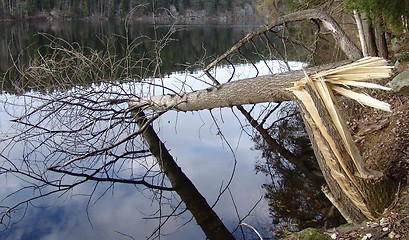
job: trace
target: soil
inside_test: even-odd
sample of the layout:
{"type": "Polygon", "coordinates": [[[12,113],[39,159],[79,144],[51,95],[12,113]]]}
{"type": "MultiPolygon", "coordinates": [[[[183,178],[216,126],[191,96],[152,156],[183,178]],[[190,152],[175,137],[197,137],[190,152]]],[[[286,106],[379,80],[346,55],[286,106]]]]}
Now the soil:
{"type": "MultiPolygon", "coordinates": [[[[394,202],[385,212],[382,218],[375,222],[364,223],[361,225],[350,226],[346,225],[332,231],[333,239],[409,239],[409,187],[407,178],[409,169],[409,96],[400,96],[392,92],[376,90],[366,92],[371,96],[383,101],[388,102],[391,106],[392,112],[386,112],[363,106],[358,103],[351,100],[342,100],[340,106],[351,130],[355,141],[366,163],[368,168],[381,171],[388,177],[399,183],[399,191],[395,198],[394,202]]],[[[390,80],[386,79],[377,83],[384,85],[390,80]]]]}
{"type": "MultiPolygon", "coordinates": [[[[350,102],[342,105],[345,112],[345,116],[362,156],[366,161],[367,166],[372,169],[382,171],[389,177],[401,181],[404,185],[409,159],[409,131],[409,96],[398,96],[391,92],[373,91],[368,94],[382,101],[387,102],[391,105],[392,112],[387,112],[363,106],[356,102],[350,102]]],[[[387,81],[381,82],[382,85],[386,84],[387,81]]]]}

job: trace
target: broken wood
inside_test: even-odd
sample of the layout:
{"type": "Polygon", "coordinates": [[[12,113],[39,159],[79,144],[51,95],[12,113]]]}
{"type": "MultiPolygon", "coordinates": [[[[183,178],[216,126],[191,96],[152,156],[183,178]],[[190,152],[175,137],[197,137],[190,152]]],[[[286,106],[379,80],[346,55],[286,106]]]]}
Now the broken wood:
{"type": "Polygon", "coordinates": [[[349,215],[344,217],[350,221],[360,221],[365,218],[373,220],[376,216],[375,210],[371,209],[367,202],[365,189],[361,188],[363,180],[378,179],[382,177],[382,173],[377,171],[367,169],[358,149],[355,144],[348,127],[343,118],[337,109],[337,101],[335,97],[335,92],[342,93],[346,96],[354,99],[371,106],[390,111],[386,103],[381,102],[368,96],[349,92],[349,90],[339,86],[351,85],[356,86],[377,88],[386,90],[387,88],[374,84],[369,84],[362,81],[379,78],[385,78],[391,76],[391,67],[387,66],[387,62],[380,58],[365,58],[353,63],[330,70],[308,76],[295,83],[294,87],[290,89],[296,97],[300,106],[304,121],[306,125],[318,162],[330,189],[337,200],[343,195],[349,198],[343,200],[344,205],[348,202],[352,203],[352,210],[346,211],[340,208],[345,216],[348,211],[349,215]]]}

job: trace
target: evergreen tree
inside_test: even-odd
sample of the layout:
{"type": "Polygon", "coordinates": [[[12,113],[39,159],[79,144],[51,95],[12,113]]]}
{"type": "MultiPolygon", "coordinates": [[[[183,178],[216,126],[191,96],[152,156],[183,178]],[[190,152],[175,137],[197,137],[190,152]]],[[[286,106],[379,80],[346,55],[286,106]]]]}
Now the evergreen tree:
{"type": "Polygon", "coordinates": [[[32,0],[25,0],[24,5],[24,12],[29,16],[33,15],[33,14],[35,10],[34,1],[32,0]]]}
{"type": "Polygon", "coordinates": [[[403,21],[409,19],[409,0],[390,0],[386,1],[380,0],[346,0],[346,9],[355,9],[361,12],[365,12],[373,22],[377,21],[381,18],[391,27],[395,30],[401,31],[405,28],[403,21]]]}
{"type": "Polygon", "coordinates": [[[218,8],[224,10],[230,10],[231,8],[231,1],[229,0],[218,0],[218,8]]]}
{"type": "Polygon", "coordinates": [[[125,13],[129,11],[129,2],[131,1],[127,0],[121,0],[119,6],[121,12],[124,13],[125,13]]]}
{"type": "Polygon", "coordinates": [[[205,1],[204,5],[204,9],[208,11],[209,12],[216,12],[217,8],[217,2],[219,1],[215,0],[207,0],[209,1],[205,1]]]}
{"type": "Polygon", "coordinates": [[[117,5],[117,1],[113,0],[109,0],[107,4],[108,4],[107,9],[109,9],[108,16],[110,18],[114,17],[116,14],[118,6],[117,5]]]}

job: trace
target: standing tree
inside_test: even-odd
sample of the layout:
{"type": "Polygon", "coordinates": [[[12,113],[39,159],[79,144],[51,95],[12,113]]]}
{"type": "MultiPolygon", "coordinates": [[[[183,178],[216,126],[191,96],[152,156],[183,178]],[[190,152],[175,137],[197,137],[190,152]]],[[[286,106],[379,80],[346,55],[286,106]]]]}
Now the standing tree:
{"type": "Polygon", "coordinates": [[[408,8],[408,2],[396,0],[392,1],[368,0],[346,0],[346,8],[355,11],[355,17],[358,26],[362,25],[363,27],[361,42],[362,46],[368,49],[368,56],[380,56],[384,58],[388,58],[388,51],[386,39],[386,32],[393,30],[399,32],[403,30],[407,30],[408,8]],[[363,19],[359,16],[364,16],[363,19]]]}

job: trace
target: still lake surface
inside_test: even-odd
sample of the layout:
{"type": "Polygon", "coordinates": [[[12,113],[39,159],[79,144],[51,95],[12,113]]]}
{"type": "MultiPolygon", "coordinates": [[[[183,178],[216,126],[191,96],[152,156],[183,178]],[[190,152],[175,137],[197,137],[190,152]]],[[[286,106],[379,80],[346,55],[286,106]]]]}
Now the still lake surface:
{"type": "MultiPolygon", "coordinates": [[[[268,154],[259,148],[251,136],[252,130],[244,118],[235,111],[228,109],[187,113],[169,112],[162,116],[155,126],[160,136],[183,170],[211,205],[215,204],[214,209],[229,229],[240,239],[257,239],[256,235],[247,228],[238,229],[239,223],[243,222],[255,227],[265,238],[269,237],[273,238],[275,228],[282,223],[280,218],[272,216],[271,208],[274,204],[269,203],[267,188],[273,183],[285,182],[280,174],[269,174],[260,170],[262,163],[268,161],[268,154]],[[230,180],[233,173],[233,178],[227,192],[219,196],[220,191],[230,180]],[[224,140],[219,133],[223,133],[224,140]]],[[[162,203],[163,216],[171,212],[178,198],[167,196],[160,202],[157,195],[142,190],[136,186],[116,184],[114,188],[110,188],[110,184],[102,183],[90,200],[89,195],[95,187],[93,183],[80,185],[67,195],[45,197],[34,202],[26,209],[15,212],[10,226],[1,226],[0,239],[7,239],[125,239],[144,239],[151,236],[164,220],[157,218],[159,206],[162,203]]],[[[173,28],[179,29],[171,35],[172,40],[162,53],[162,73],[170,80],[180,79],[193,81],[203,76],[197,68],[188,73],[183,71],[186,64],[191,64],[202,58],[207,61],[223,53],[247,33],[254,30],[254,26],[199,25],[193,26],[156,26],[140,24],[131,24],[127,32],[123,23],[70,21],[61,23],[23,23],[2,26],[0,33],[0,69],[3,73],[17,56],[23,59],[27,56],[19,55],[24,49],[30,56],[48,41],[40,33],[48,33],[72,43],[76,42],[94,49],[100,49],[104,47],[100,40],[105,36],[118,35],[130,38],[164,36],[173,28]]],[[[161,239],[206,239],[188,211],[179,216],[170,218],[160,229],[161,239]]],[[[9,114],[19,110],[10,108],[4,103],[22,101],[7,85],[0,97],[1,104],[0,119],[0,137],[9,134],[13,126],[9,114]]],[[[9,175],[1,175],[0,200],[23,186],[21,180],[9,175]]],[[[22,198],[7,198],[0,203],[3,206],[26,198],[28,193],[18,195],[22,198]]],[[[6,153],[15,156],[24,151],[24,146],[17,145],[6,153]]],[[[251,77],[253,73],[244,66],[236,65],[243,73],[240,78],[251,77]]],[[[315,221],[319,221],[324,217],[318,209],[315,221]]],[[[196,89],[204,88],[207,84],[195,84],[196,89]]],[[[271,122],[281,117],[278,114],[271,116],[271,122]]],[[[301,68],[301,64],[294,61],[293,68],[301,68]]],[[[141,46],[140,52],[148,49],[153,46],[141,46]]],[[[0,145],[0,150],[3,155],[6,146],[0,145]]],[[[281,64],[276,61],[269,61],[268,64],[281,64]]],[[[264,107],[260,104],[259,111],[263,111],[264,107]]],[[[289,169],[293,168],[290,163],[286,163],[289,169]]],[[[38,94],[34,90],[30,90],[32,94],[38,94]]],[[[259,74],[270,73],[266,71],[259,74]]]]}

